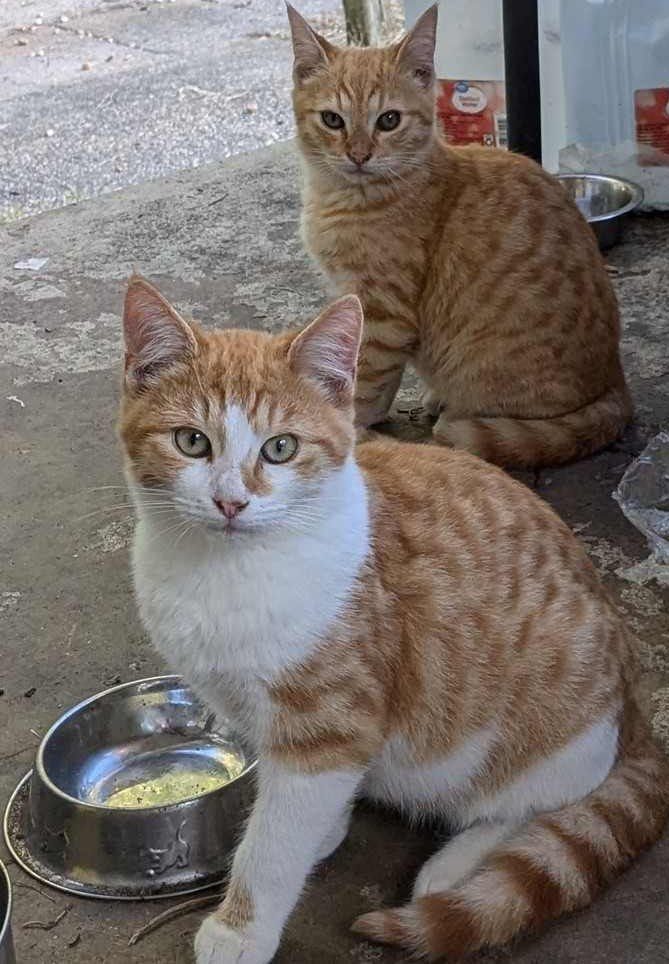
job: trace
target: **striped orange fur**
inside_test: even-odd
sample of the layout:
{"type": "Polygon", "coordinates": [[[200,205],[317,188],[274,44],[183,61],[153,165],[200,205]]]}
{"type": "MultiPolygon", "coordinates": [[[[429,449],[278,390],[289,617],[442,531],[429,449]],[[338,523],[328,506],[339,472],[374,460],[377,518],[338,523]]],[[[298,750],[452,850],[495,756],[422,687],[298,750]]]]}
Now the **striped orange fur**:
{"type": "Polygon", "coordinates": [[[425,382],[428,407],[436,417],[433,433],[439,443],[466,449],[500,465],[536,467],[582,458],[615,440],[633,414],[619,355],[619,317],[615,296],[592,232],[559,183],[532,161],[498,149],[447,146],[437,126],[433,62],[436,10],[434,6],[402,41],[387,48],[336,48],[319,36],[290,8],[295,51],[294,107],[304,164],[303,229],[305,243],[338,291],[358,293],[365,309],[366,321],[357,392],[358,422],[365,427],[386,418],[407,362],[414,366],[425,382]],[[388,111],[400,114],[400,124],[390,132],[378,129],[388,111]],[[333,113],[340,117],[342,126],[331,130],[322,119],[333,113]]]}
{"type": "Polygon", "coordinates": [[[499,469],[463,451],[379,440],[355,446],[354,375],[363,317],[356,297],[340,299],[300,334],[210,330],[184,320],[145,280],[133,278],[125,302],[126,365],[120,425],[128,481],[139,519],[132,556],[135,585],[143,621],[163,655],[258,751],[256,804],[235,858],[226,901],[202,925],[196,943],[197,964],[269,964],[310,870],[342,843],[355,799],[362,796],[447,825],[455,834],[421,869],[409,905],[364,916],[355,925],[360,932],[434,959],[498,945],[587,903],[661,833],[669,812],[669,767],[650,737],[634,701],[636,664],[629,635],[585,552],[568,527],[534,493],[499,469]],[[269,441],[293,440],[285,461],[266,454],[269,441]],[[184,449],[183,431],[206,448],[184,449]],[[221,504],[240,511],[222,515],[221,504]]]}

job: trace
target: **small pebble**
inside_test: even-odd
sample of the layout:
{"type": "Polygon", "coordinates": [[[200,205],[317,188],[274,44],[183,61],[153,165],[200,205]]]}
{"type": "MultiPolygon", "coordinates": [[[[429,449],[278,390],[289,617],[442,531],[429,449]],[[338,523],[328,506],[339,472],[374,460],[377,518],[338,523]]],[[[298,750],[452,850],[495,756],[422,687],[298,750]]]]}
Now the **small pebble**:
{"type": "Polygon", "coordinates": [[[36,687],[32,687],[30,688],[24,692],[24,697],[29,698],[30,698],[34,695],[36,691],[36,687]]]}
{"type": "Polygon", "coordinates": [[[55,133],[56,132],[52,129],[50,128],[46,130],[46,137],[49,138],[53,137],[55,133]]]}
{"type": "Polygon", "coordinates": [[[61,15],[59,19],[61,23],[65,23],[69,22],[69,17],[66,15],[61,15]]]}
{"type": "Polygon", "coordinates": [[[84,62],[81,67],[82,72],[83,71],[90,71],[92,67],[91,63],[89,62],[84,62]]]}

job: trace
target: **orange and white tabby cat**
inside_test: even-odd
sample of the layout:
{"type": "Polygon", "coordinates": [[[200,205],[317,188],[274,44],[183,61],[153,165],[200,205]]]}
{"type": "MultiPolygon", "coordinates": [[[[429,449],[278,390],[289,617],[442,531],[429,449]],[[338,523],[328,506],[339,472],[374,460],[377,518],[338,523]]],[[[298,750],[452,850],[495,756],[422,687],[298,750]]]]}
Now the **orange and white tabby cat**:
{"type": "Polygon", "coordinates": [[[268,964],[310,871],[345,839],[354,800],[364,795],[418,817],[438,817],[452,828],[455,836],[423,866],[408,905],[364,915],[353,926],[364,935],[434,958],[499,944],[587,903],[662,831],[669,807],[667,764],[648,735],[632,696],[633,664],[628,637],[581,546],[548,506],[502,471],[464,452],[380,440],[354,447],[354,378],[363,317],[357,297],[342,298],[298,335],[206,330],[184,321],[149,284],[133,278],[125,305],[126,368],[120,425],[128,482],[138,512],[133,561],[136,590],[143,622],[164,657],[247,735],[259,752],[257,800],[233,864],[229,890],[220,908],[204,921],[196,940],[197,964],[268,964]]]}
{"type": "Polygon", "coordinates": [[[409,360],[428,386],[424,402],[435,417],[434,438],[502,465],[536,467],[586,456],[616,439],[633,413],[619,357],[619,318],[615,296],[592,232],[559,183],[531,160],[495,148],[447,146],[438,128],[435,106],[434,53],[437,7],[430,8],[401,42],[387,48],[337,48],[321,37],[289,6],[295,53],[294,106],[305,171],[303,232],[307,246],[340,292],[357,292],[366,313],[356,401],[359,423],[365,427],[385,419],[409,360]]]}

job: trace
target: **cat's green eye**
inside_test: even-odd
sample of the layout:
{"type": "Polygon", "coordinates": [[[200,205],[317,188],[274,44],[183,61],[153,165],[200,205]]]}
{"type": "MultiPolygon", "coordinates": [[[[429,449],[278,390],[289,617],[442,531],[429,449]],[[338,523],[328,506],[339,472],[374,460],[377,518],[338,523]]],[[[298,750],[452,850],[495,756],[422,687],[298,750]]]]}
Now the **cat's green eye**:
{"type": "Polygon", "coordinates": [[[210,441],[206,435],[198,430],[190,427],[183,427],[175,430],[173,437],[176,448],[183,454],[190,458],[203,458],[211,455],[211,445],[210,441]]]}
{"type": "Polygon", "coordinates": [[[340,115],[332,111],[326,110],[321,112],[321,118],[325,126],[333,130],[340,130],[344,128],[345,124],[344,120],[340,115]]]}
{"type": "Polygon", "coordinates": [[[377,120],[376,125],[378,129],[385,132],[389,132],[397,128],[401,119],[401,115],[399,111],[395,110],[389,110],[380,115],[377,120]]]}
{"type": "Polygon", "coordinates": [[[281,464],[289,461],[296,455],[298,448],[298,442],[295,436],[291,435],[281,435],[268,439],[261,448],[261,453],[264,459],[273,464],[281,464]]]}

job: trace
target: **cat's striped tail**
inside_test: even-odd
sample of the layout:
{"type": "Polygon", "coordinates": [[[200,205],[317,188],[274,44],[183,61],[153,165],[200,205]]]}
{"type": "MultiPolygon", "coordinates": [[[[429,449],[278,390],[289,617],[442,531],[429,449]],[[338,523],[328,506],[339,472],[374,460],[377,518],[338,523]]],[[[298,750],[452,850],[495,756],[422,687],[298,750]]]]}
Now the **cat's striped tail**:
{"type": "Polygon", "coordinates": [[[619,759],[604,782],[583,800],[552,813],[538,816],[493,850],[468,880],[446,892],[422,897],[403,908],[376,911],[359,918],[353,929],[370,939],[403,947],[430,960],[461,957],[483,948],[506,944],[521,933],[538,929],[548,921],[589,905],[596,895],[640,853],[659,837],[669,814],[669,782],[667,761],[648,735],[638,716],[630,739],[624,741],[619,759]]]}
{"type": "Polygon", "coordinates": [[[569,462],[592,454],[614,441],[621,433],[633,414],[632,402],[624,384],[608,391],[596,401],[565,415],[539,419],[524,419],[509,417],[477,417],[449,420],[446,411],[442,413],[433,429],[433,437],[440,443],[468,451],[490,462],[504,467],[537,468],[569,462]]]}

